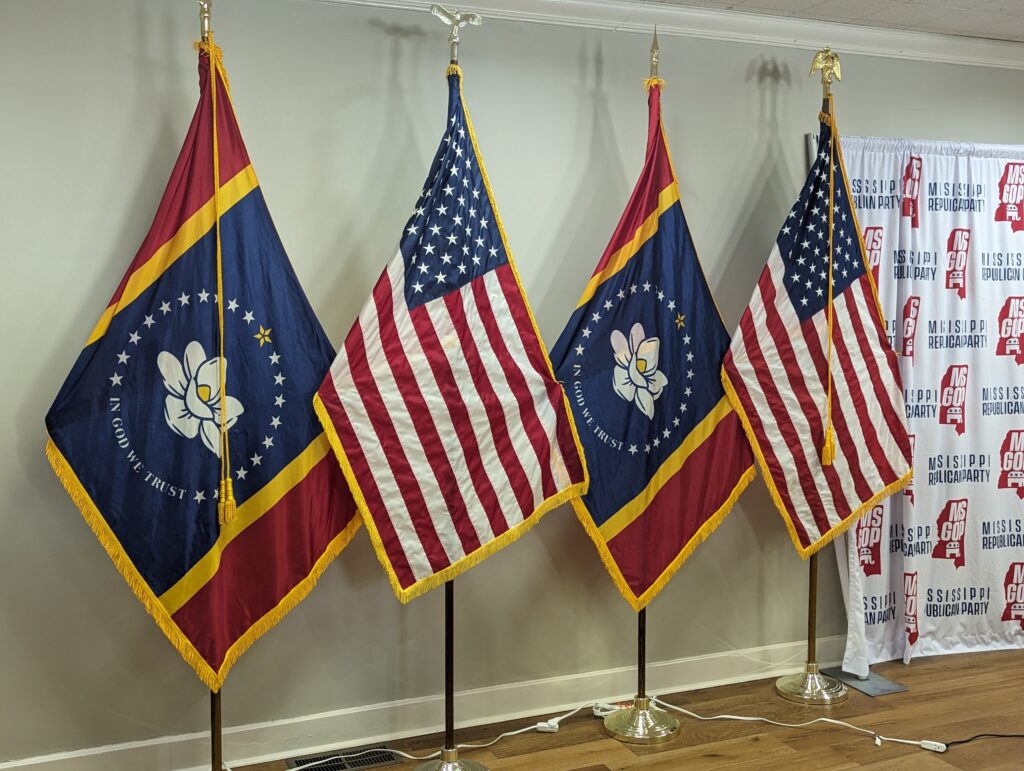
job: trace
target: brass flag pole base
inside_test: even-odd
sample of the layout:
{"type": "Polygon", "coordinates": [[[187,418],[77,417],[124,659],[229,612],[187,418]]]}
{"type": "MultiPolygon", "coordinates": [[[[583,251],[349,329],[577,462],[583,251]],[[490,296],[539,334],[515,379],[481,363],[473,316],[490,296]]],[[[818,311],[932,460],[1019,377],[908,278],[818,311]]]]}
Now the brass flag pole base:
{"type": "Polygon", "coordinates": [[[652,706],[650,697],[636,696],[631,707],[617,710],[606,716],[603,725],[604,732],[610,737],[626,743],[639,744],[656,744],[668,742],[680,734],[680,723],[674,716],[662,710],[652,706]]]}
{"type": "Polygon", "coordinates": [[[821,706],[835,705],[846,701],[849,697],[849,692],[845,684],[834,678],[821,674],[816,659],[816,625],[818,556],[816,552],[809,557],[808,627],[808,654],[804,672],[779,678],[775,684],[776,694],[789,701],[806,705],[821,706]]]}
{"type": "Polygon", "coordinates": [[[458,758],[458,749],[446,749],[441,749],[441,759],[429,761],[416,767],[415,771],[488,771],[487,767],[477,761],[458,758]]]}
{"type": "Polygon", "coordinates": [[[680,723],[675,717],[665,711],[653,706],[646,692],[646,607],[637,613],[638,671],[637,694],[634,698],[632,706],[616,710],[605,717],[602,730],[610,737],[626,743],[637,744],[657,744],[667,742],[675,738],[680,732],[680,723]]]}
{"type": "Polygon", "coordinates": [[[818,662],[808,662],[803,673],[785,676],[778,679],[775,684],[776,693],[783,698],[793,702],[809,705],[824,706],[837,704],[847,701],[849,694],[846,685],[836,679],[820,673],[818,662]]]}

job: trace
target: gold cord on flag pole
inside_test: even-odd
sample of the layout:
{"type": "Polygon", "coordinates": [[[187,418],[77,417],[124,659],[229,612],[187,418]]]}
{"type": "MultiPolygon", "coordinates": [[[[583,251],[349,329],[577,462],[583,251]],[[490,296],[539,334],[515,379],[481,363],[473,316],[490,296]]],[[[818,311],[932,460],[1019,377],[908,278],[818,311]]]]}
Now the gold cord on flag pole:
{"type": "Polygon", "coordinates": [[[219,348],[219,402],[220,466],[218,500],[218,519],[220,524],[224,525],[234,520],[237,510],[231,477],[226,384],[226,353],[224,307],[225,303],[221,230],[220,179],[220,166],[218,136],[218,90],[220,77],[221,57],[215,42],[211,24],[211,12],[212,0],[199,0],[202,41],[195,46],[208,54],[211,91],[213,187],[213,199],[215,219],[216,266],[219,348]]]}
{"type": "Polygon", "coordinates": [[[833,79],[841,80],[839,56],[826,47],[816,53],[811,67],[810,76],[820,69],[823,92],[823,112],[831,130],[829,138],[829,159],[828,260],[827,314],[828,322],[827,369],[827,392],[823,444],[821,454],[822,465],[832,465],[835,457],[835,441],[832,415],[833,401],[833,386],[832,365],[834,312],[833,261],[834,176],[836,148],[833,100],[831,85],[833,79]]]}

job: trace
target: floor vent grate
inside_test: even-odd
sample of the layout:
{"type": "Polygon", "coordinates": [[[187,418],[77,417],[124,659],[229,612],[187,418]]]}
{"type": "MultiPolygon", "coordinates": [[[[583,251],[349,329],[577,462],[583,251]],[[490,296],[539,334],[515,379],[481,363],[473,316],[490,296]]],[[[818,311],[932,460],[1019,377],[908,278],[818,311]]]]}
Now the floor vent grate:
{"type": "Polygon", "coordinates": [[[296,758],[286,760],[286,769],[302,769],[310,764],[314,764],[309,771],[347,771],[359,769],[368,769],[398,764],[402,759],[385,745],[376,745],[365,747],[348,749],[337,753],[327,753],[296,758]],[[360,752],[365,752],[366,754],[351,756],[360,752]]]}

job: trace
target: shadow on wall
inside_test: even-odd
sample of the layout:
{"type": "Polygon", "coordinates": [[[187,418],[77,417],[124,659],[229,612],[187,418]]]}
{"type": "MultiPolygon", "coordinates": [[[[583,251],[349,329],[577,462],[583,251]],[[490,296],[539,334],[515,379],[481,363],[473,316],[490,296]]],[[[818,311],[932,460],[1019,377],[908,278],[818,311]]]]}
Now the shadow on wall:
{"type": "Polygon", "coordinates": [[[750,298],[748,287],[752,290],[758,279],[782,224],[799,191],[799,182],[791,178],[785,152],[785,144],[779,134],[779,116],[787,113],[788,91],[793,87],[789,64],[770,57],[758,57],[751,60],[746,70],[745,81],[757,83],[758,105],[749,111],[757,116],[754,126],[754,138],[741,149],[739,168],[749,170],[744,173],[745,185],[730,186],[732,190],[746,189],[746,198],[739,203],[730,196],[721,202],[720,210],[733,213],[736,224],[723,249],[723,260],[714,264],[716,275],[708,279],[712,286],[720,286],[722,276],[729,276],[732,286],[723,288],[716,296],[728,328],[733,329],[750,298]]]}
{"type": "MultiPolygon", "coordinates": [[[[389,260],[394,256],[405,221],[392,220],[395,197],[412,212],[422,179],[418,177],[427,171],[436,146],[424,152],[415,145],[417,117],[411,107],[410,83],[415,90],[417,68],[415,64],[428,33],[421,26],[389,23],[375,18],[366,23],[376,35],[385,35],[390,49],[381,55],[376,77],[361,78],[356,86],[325,97],[324,103],[340,107],[322,112],[326,119],[319,123],[312,141],[323,146],[366,146],[371,159],[367,166],[378,183],[364,186],[338,201],[340,225],[326,236],[324,253],[337,255],[334,271],[324,271],[321,284],[331,288],[323,294],[331,300],[318,305],[321,322],[336,345],[340,345],[389,260]],[[388,252],[379,253],[376,247],[382,231],[393,233],[388,252]],[[357,120],[351,120],[353,105],[368,105],[357,120]],[[408,177],[416,179],[412,184],[395,183],[408,177]]],[[[310,170],[310,196],[319,198],[319,191],[337,189],[336,179],[351,172],[322,164],[310,170]]],[[[445,93],[438,77],[437,93],[431,95],[440,101],[445,93]]],[[[438,121],[437,140],[443,127],[438,121]]],[[[316,200],[310,201],[311,208],[317,208],[316,200]]]]}
{"type": "MultiPolygon", "coordinates": [[[[106,302],[146,234],[187,129],[199,91],[193,54],[187,54],[193,79],[186,88],[179,69],[166,65],[182,59],[174,12],[165,7],[161,25],[151,23],[152,9],[133,15],[136,32],[123,41],[131,50],[110,54],[114,69],[119,58],[132,63],[126,87],[108,124],[125,136],[124,145],[138,143],[136,126],[145,125],[152,138],[144,166],[126,170],[116,157],[108,160],[109,175],[93,180],[70,180],[92,195],[133,201],[120,221],[95,224],[115,236],[110,254],[91,252],[90,232],[68,233],[62,239],[72,259],[96,265],[87,283],[76,291],[71,305],[63,298],[61,307],[43,291],[40,302],[53,304],[48,315],[51,326],[36,350],[41,361],[23,371],[31,375],[13,409],[13,462],[19,464],[15,484],[3,491],[3,506],[15,526],[5,531],[5,558],[0,561],[0,580],[6,617],[19,621],[4,625],[4,657],[16,667],[7,683],[12,693],[31,690],[34,714],[0,722],[0,748],[16,744],[4,731],[16,732],[18,751],[22,755],[88,746],[93,735],[107,736],[111,721],[141,727],[135,734],[158,736],[175,730],[162,719],[162,704],[128,687],[104,691],[119,694],[98,710],[95,703],[76,701],[75,695],[100,692],[111,674],[98,667],[82,667],[81,649],[91,659],[108,661],[113,646],[125,672],[151,671],[154,676],[138,689],[158,683],[170,697],[191,686],[180,661],[168,656],[159,666],[145,658],[155,645],[163,645],[162,636],[138,604],[52,472],[42,450],[46,439],[44,416],[106,302]],[[63,736],[70,746],[54,747],[51,725],[75,725],[75,734],[63,736]],[[120,593],[123,601],[109,602],[109,593],[120,593]],[[152,40],[153,29],[161,30],[162,39],[152,40]]],[[[58,153],[80,153],[92,143],[83,135],[80,146],[61,148],[58,153]]],[[[47,163],[60,163],[57,153],[47,163]]]]}
{"type": "Polygon", "coordinates": [[[575,185],[568,179],[581,164],[572,160],[561,177],[566,180],[564,188],[572,192],[562,197],[566,207],[560,211],[549,211],[549,219],[560,224],[552,230],[557,234],[549,250],[550,279],[546,285],[532,291],[529,299],[541,329],[558,331],[549,334],[548,345],[553,345],[575,306],[626,204],[630,189],[618,143],[613,131],[614,122],[603,75],[605,60],[600,41],[596,45],[592,55],[586,37],[580,47],[579,65],[580,95],[576,124],[571,134],[582,145],[589,135],[589,149],[575,185]]]}

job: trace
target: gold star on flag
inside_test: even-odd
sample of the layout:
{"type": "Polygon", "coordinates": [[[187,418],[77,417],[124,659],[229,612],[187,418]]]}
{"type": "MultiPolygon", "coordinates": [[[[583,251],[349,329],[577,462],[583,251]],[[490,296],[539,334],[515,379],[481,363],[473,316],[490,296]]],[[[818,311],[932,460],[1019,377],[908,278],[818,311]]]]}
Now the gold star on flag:
{"type": "Polygon", "coordinates": [[[271,341],[270,334],[272,330],[269,328],[265,328],[260,324],[259,331],[253,337],[258,340],[261,348],[264,343],[270,343],[271,341]]]}
{"type": "Polygon", "coordinates": [[[685,327],[685,316],[682,314],[677,314],[675,322],[677,329],[681,329],[685,327]]]}

